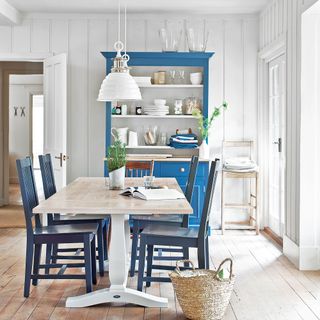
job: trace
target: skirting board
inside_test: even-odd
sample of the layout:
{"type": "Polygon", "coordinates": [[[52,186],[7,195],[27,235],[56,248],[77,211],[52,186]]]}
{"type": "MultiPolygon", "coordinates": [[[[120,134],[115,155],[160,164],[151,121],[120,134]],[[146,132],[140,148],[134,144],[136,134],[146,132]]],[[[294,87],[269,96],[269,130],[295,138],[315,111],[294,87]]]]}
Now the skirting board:
{"type": "Polygon", "coordinates": [[[283,240],[283,252],[286,257],[300,270],[320,270],[319,257],[319,247],[300,247],[290,239],[284,235],[283,240]]]}

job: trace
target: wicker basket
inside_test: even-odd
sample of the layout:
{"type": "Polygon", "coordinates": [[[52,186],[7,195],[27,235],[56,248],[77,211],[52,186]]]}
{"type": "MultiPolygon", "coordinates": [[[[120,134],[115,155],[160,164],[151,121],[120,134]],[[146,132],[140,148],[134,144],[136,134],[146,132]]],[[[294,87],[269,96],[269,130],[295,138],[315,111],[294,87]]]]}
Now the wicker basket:
{"type": "Polygon", "coordinates": [[[235,277],[232,273],[233,261],[227,257],[220,265],[216,271],[210,270],[196,270],[192,262],[188,260],[181,260],[176,262],[176,270],[169,275],[176,293],[177,298],[184,314],[188,319],[207,320],[215,320],[222,319],[224,315],[230,299],[234,284],[235,277]],[[229,279],[221,279],[217,276],[222,267],[226,262],[230,262],[230,275],[229,279]],[[179,262],[189,262],[192,266],[192,270],[180,271],[179,262]]]}

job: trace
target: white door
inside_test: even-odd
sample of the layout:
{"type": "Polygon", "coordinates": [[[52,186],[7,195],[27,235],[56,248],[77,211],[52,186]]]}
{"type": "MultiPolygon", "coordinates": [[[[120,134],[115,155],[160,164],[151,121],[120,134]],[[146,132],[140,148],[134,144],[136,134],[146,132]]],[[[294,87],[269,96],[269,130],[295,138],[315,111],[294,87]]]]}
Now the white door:
{"type": "Polygon", "coordinates": [[[50,153],[52,158],[56,185],[58,190],[66,185],[66,161],[68,158],[66,153],[67,143],[67,93],[67,58],[66,54],[61,54],[48,58],[44,62],[44,153],[50,153]]]}
{"type": "Polygon", "coordinates": [[[285,149],[286,107],[286,81],[285,54],[271,61],[269,65],[269,226],[273,232],[282,237],[284,232],[285,206],[285,149]]]}

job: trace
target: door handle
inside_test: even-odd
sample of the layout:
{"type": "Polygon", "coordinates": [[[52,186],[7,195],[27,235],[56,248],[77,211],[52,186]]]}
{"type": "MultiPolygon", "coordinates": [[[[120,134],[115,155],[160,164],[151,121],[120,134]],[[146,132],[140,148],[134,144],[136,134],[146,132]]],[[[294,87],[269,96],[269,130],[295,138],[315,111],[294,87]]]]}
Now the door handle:
{"type": "Polygon", "coordinates": [[[278,146],[278,152],[281,153],[282,151],[282,138],[278,138],[278,141],[273,142],[273,144],[277,144],[278,146]]]}
{"type": "Polygon", "coordinates": [[[60,167],[64,166],[63,165],[63,161],[65,161],[69,159],[69,156],[65,155],[64,156],[61,152],[59,156],[55,156],[55,159],[58,159],[60,163],[60,167]]]}

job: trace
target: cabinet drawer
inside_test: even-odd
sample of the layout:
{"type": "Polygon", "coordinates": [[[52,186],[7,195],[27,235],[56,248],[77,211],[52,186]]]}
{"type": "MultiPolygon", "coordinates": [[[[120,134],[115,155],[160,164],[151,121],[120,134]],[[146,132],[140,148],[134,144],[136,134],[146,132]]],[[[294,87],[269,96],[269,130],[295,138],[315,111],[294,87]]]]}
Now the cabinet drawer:
{"type": "MultiPolygon", "coordinates": [[[[164,177],[187,177],[189,173],[189,170],[190,162],[162,162],[161,165],[161,176],[164,177]]],[[[197,172],[197,176],[204,176],[205,174],[207,163],[199,163],[197,172]]]]}

